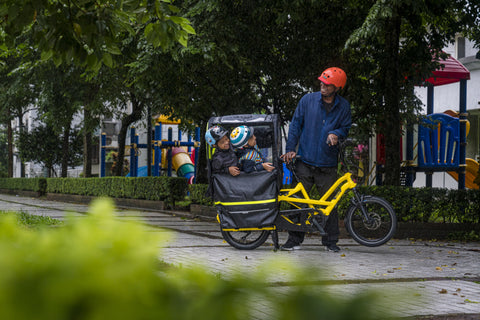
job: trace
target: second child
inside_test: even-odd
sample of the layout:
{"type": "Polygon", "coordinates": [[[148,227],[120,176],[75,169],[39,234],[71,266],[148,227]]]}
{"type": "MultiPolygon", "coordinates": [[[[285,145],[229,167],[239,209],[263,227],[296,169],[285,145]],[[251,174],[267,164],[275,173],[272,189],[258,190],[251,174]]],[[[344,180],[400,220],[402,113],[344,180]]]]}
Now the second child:
{"type": "Polygon", "coordinates": [[[237,148],[237,152],[239,156],[239,160],[238,160],[240,169],[246,173],[257,171],[265,170],[269,172],[273,171],[275,168],[271,163],[265,162],[256,142],[256,137],[255,137],[253,128],[248,126],[244,125],[237,127],[230,133],[230,140],[233,147],[237,148]]]}

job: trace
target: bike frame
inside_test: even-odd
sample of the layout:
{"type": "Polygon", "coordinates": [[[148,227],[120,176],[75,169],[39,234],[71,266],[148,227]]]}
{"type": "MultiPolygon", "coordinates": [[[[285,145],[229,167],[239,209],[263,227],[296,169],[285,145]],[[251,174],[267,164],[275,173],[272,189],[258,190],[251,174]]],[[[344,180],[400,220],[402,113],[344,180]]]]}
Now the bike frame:
{"type": "Polygon", "coordinates": [[[296,206],[296,204],[305,204],[314,209],[315,215],[319,214],[318,210],[322,212],[326,216],[328,216],[338,203],[345,193],[347,191],[355,188],[357,184],[351,179],[351,173],[345,173],[342,177],[338,178],[334,184],[329,189],[319,200],[311,199],[305,189],[302,183],[300,181],[293,189],[281,189],[278,198],[278,202],[284,201],[296,206]],[[330,200],[328,200],[339,187],[340,191],[330,200]],[[292,197],[298,193],[302,193],[303,198],[292,197]]]}
{"type": "MultiPolygon", "coordinates": [[[[332,211],[347,191],[355,188],[357,184],[351,179],[351,173],[345,173],[342,177],[338,178],[334,184],[329,189],[319,200],[311,199],[301,182],[298,182],[294,188],[281,189],[277,199],[279,203],[286,202],[298,208],[299,209],[285,210],[278,212],[285,220],[294,225],[296,225],[296,223],[287,218],[285,214],[292,215],[297,214],[306,210],[305,208],[301,208],[300,204],[304,204],[308,205],[307,211],[313,212],[313,215],[317,215],[321,213],[326,216],[329,216],[332,211]],[[331,200],[327,200],[338,190],[336,189],[340,189],[331,200]],[[300,193],[303,198],[294,197],[300,193]]],[[[272,227],[253,228],[223,229],[223,231],[248,231],[271,230],[277,230],[276,226],[270,226],[272,227]]],[[[217,219],[220,223],[218,216],[217,214],[217,219]]]]}

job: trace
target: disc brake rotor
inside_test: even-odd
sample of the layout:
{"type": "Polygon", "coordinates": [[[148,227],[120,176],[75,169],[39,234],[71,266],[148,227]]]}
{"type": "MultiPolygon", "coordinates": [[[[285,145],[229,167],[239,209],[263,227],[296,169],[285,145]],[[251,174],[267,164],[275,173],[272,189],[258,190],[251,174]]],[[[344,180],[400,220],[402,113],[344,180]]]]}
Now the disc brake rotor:
{"type": "Polygon", "coordinates": [[[381,216],[378,214],[374,212],[369,212],[369,216],[368,220],[365,220],[364,218],[364,226],[369,230],[374,230],[378,229],[381,225],[381,216]]]}

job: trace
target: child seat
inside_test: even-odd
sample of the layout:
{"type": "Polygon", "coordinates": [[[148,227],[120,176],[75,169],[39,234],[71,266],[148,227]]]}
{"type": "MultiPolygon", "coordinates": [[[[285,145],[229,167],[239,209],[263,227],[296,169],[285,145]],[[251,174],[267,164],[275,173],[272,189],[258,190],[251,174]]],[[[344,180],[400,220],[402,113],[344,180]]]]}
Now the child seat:
{"type": "Polygon", "coordinates": [[[276,218],[278,186],[277,181],[277,170],[271,172],[263,171],[248,173],[242,173],[238,176],[232,176],[228,174],[212,174],[214,202],[218,212],[222,229],[238,228],[261,227],[271,226],[276,218]]]}
{"type": "Polygon", "coordinates": [[[216,150],[207,145],[207,161],[211,194],[218,212],[222,229],[272,226],[278,212],[277,203],[277,197],[282,176],[282,171],[279,159],[281,149],[280,121],[278,115],[241,114],[218,117],[213,117],[209,120],[207,129],[215,125],[219,125],[230,131],[237,126],[244,125],[253,127],[259,149],[267,162],[272,162],[276,169],[271,172],[259,171],[248,173],[241,172],[239,176],[232,176],[228,174],[211,174],[210,160],[216,150]]]}

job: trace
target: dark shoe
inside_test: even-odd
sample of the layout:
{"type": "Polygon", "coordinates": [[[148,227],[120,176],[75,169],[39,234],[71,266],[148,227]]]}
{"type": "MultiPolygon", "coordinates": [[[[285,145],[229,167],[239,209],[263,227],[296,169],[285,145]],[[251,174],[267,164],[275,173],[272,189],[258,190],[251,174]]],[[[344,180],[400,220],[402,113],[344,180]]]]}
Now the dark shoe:
{"type": "Polygon", "coordinates": [[[292,242],[289,238],[285,244],[280,247],[281,250],[286,251],[299,250],[301,248],[300,244],[298,244],[293,241],[292,242]]]}
{"type": "Polygon", "coordinates": [[[339,252],[341,249],[335,244],[330,244],[325,246],[326,250],[326,251],[337,252],[339,252]]]}

